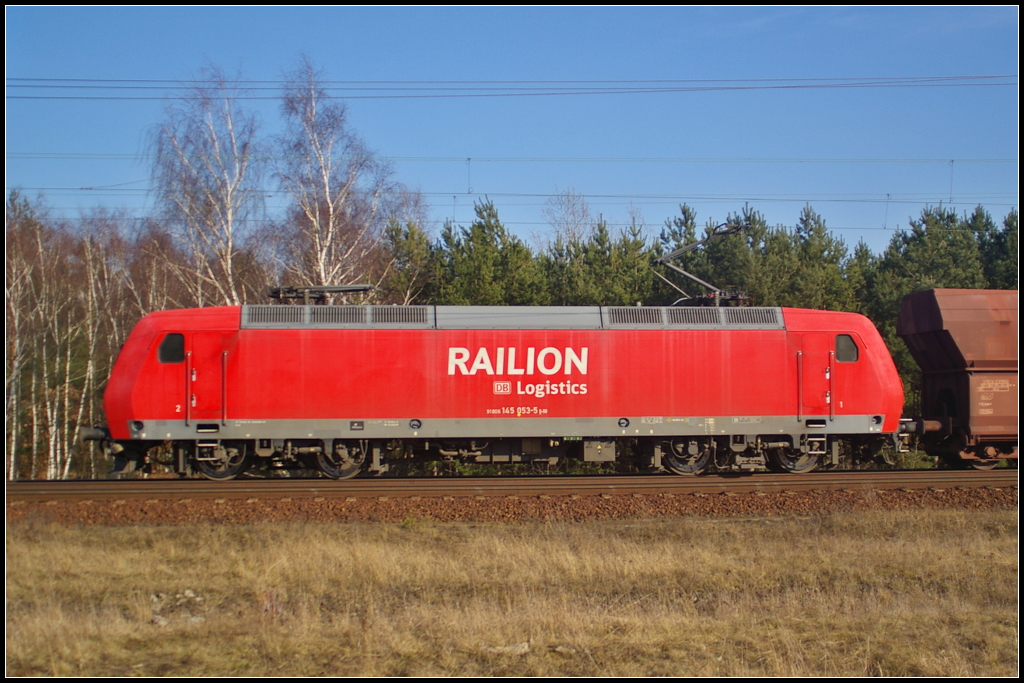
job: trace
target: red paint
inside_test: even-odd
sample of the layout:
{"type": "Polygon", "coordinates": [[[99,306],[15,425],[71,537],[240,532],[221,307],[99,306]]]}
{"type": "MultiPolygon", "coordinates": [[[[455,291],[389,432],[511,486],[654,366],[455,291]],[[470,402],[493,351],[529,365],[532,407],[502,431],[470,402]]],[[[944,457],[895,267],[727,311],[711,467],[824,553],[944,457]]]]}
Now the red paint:
{"type": "MultiPolygon", "coordinates": [[[[227,307],[159,312],[145,317],[130,335],[114,367],[104,402],[113,438],[128,439],[128,420],[184,420],[187,402],[191,421],[220,421],[225,407],[228,419],[417,419],[509,417],[492,411],[525,407],[547,411],[542,417],[705,416],[767,416],[886,415],[885,432],[897,431],[903,398],[902,386],[887,348],[872,323],[859,314],[783,309],[787,330],[385,330],[239,329],[240,308],[227,307]],[[585,376],[577,366],[551,374],[515,375],[505,374],[449,374],[450,347],[469,349],[469,369],[479,348],[486,348],[495,367],[498,347],[517,349],[516,366],[525,370],[526,349],[588,350],[585,376]],[[188,362],[160,364],[156,349],[167,333],[184,333],[188,362]],[[850,334],[861,349],[857,363],[830,361],[837,334],[850,334]],[[536,396],[517,393],[517,389],[546,382],[577,393],[536,396]],[[510,382],[511,394],[495,394],[495,381],[510,382]],[[803,353],[802,386],[798,382],[798,352],[803,353]],[[221,382],[225,350],[227,387],[221,382]]],[[[545,356],[548,369],[554,366],[555,353],[545,356]]]]}

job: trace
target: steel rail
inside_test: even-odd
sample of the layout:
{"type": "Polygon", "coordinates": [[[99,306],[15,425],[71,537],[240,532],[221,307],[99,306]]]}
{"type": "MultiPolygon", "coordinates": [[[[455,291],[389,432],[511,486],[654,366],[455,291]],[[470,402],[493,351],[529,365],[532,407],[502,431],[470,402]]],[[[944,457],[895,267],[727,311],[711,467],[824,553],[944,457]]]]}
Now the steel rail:
{"type": "Polygon", "coordinates": [[[792,491],[995,487],[1017,487],[1018,470],[970,471],[935,470],[931,471],[877,471],[795,474],[718,475],[687,477],[664,475],[635,475],[500,477],[375,478],[335,481],[320,479],[243,479],[224,481],[167,479],[123,480],[27,481],[8,482],[6,487],[7,502],[146,499],[167,500],[251,498],[398,498],[419,497],[608,495],[778,492],[792,491]]]}

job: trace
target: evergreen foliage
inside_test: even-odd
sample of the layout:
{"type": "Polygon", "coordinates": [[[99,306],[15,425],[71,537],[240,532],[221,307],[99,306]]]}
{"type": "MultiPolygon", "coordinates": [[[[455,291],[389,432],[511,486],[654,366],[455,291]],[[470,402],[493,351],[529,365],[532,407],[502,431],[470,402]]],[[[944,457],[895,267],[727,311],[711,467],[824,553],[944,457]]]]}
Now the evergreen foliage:
{"type": "Polygon", "coordinates": [[[501,223],[496,209],[491,201],[482,201],[475,206],[476,220],[467,228],[446,224],[433,254],[435,279],[430,303],[454,305],[544,305],[550,301],[541,265],[530,249],[517,237],[509,233],[501,223]]]}

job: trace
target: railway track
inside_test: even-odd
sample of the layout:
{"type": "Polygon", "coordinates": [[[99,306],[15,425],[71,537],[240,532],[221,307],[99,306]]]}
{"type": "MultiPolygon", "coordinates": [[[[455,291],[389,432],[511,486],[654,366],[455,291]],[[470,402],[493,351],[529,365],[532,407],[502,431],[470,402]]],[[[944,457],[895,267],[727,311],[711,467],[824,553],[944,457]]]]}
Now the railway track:
{"type": "Polygon", "coordinates": [[[374,478],[339,481],[320,479],[242,479],[227,481],[164,479],[130,480],[28,481],[7,482],[6,502],[150,500],[259,499],[267,500],[296,499],[349,499],[540,496],[592,496],[736,493],[776,493],[780,492],[937,489],[988,487],[993,488],[1017,487],[1018,470],[968,471],[930,470],[926,471],[884,471],[826,472],[803,474],[710,475],[692,478],[660,475],[564,477],[554,476],[518,477],[469,477],[402,479],[374,478]]]}

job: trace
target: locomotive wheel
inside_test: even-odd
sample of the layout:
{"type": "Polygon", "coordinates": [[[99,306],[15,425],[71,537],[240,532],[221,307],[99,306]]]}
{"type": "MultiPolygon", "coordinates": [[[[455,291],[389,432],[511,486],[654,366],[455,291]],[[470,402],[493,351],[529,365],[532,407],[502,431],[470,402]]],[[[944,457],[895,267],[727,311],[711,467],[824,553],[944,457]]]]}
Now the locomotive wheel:
{"type": "Polygon", "coordinates": [[[113,466],[108,476],[114,479],[124,477],[130,475],[135,472],[143,471],[147,464],[147,459],[148,449],[143,447],[132,447],[134,446],[122,447],[116,443],[109,447],[109,452],[113,454],[114,459],[113,466]]]}
{"type": "Polygon", "coordinates": [[[245,455],[244,450],[231,448],[232,449],[214,449],[215,455],[219,450],[222,455],[216,460],[196,460],[195,464],[199,472],[205,477],[212,480],[229,480],[236,477],[247,469],[249,462],[245,455]]]}
{"type": "Polygon", "coordinates": [[[348,455],[342,456],[335,453],[317,453],[316,460],[318,469],[331,479],[349,479],[358,475],[362,470],[365,459],[359,450],[348,450],[348,455]]]}
{"type": "Polygon", "coordinates": [[[996,459],[986,460],[971,460],[965,460],[973,469],[981,471],[988,471],[994,469],[1000,461],[996,459]]]}
{"type": "Polygon", "coordinates": [[[683,450],[683,446],[678,447],[674,442],[662,455],[662,464],[673,473],[685,476],[695,476],[704,472],[710,463],[712,452],[710,448],[704,448],[696,455],[692,456],[687,453],[681,454],[677,451],[683,450]]]}
{"type": "Polygon", "coordinates": [[[818,454],[803,453],[792,449],[777,448],[769,450],[769,462],[775,470],[783,472],[798,473],[803,473],[811,471],[816,468],[819,463],[820,455],[818,454]]]}
{"type": "Polygon", "coordinates": [[[109,474],[110,478],[117,478],[131,473],[139,469],[138,462],[134,459],[116,456],[114,460],[113,466],[109,474]]]}

